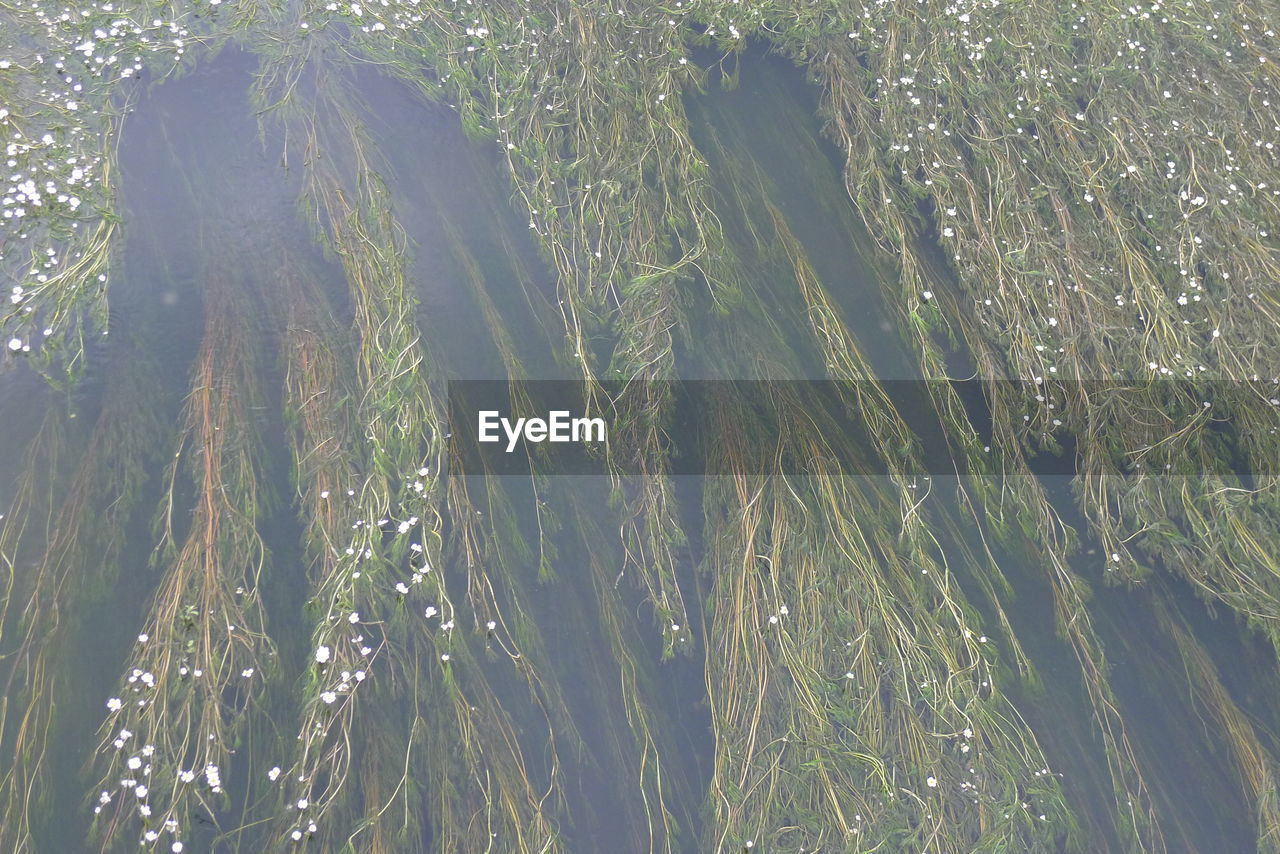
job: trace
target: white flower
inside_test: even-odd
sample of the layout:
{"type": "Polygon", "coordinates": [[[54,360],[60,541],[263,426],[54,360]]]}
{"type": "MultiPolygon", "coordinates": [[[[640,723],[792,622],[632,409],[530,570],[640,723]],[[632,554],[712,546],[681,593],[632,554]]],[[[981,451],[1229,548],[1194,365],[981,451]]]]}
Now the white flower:
{"type": "Polygon", "coordinates": [[[193,781],[195,777],[195,772],[190,770],[183,770],[178,775],[180,780],[185,783],[188,783],[193,781]]]}
{"type": "Polygon", "coordinates": [[[348,617],[348,622],[352,624],[358,623],[360,619],[360,616],[358,612],[352,612],[348,617]]]}
{"type": "Polygon", "coordinates": [[[22,349],[23,343],[21,339],[16,337],[9,340],[8,346],[11,351],[18,351],[22,349]]]}
{"type": "Polygon", "coordinates": [[[926,778],[926,785],[932,788],[937,786],[937,779],[931,775],[926,778]]]}
{"type": "Polygon", "coordinates": [[[268,776],[271,781],[275,781],[281,773],[281,769],[277,766],[271,769],[268,773],[268,776]]]}
{"type": "Polygon", "coordinates": [[[317,663],[323,664],[329,661],[331,657],[331,651],[329,647],[325,645],[320,645],[317,649],[314,656],[317,663]]]}
{"type": "Polygon", "coordinates": [[[118,712],[122,707],[122,701],[118,698],[109,698],[106,703],[107,707],[110,712],[118,712]]]}
{"type": "Polygon", "coordinates": [[[142,759],[138,756],[132,756],[127,761],[127,765],[130,770],[136,770],[140,768],[142,764],[142,759]]]}
{"type": "Polygon", "coordinates": [[[214,792],[221,792],[220,777],[220,772],[218,766],[210,764],[205,767],[205,776],[208,784],[214,792]]]}
{"type": "Polygon", "coordinates": [[[305,810],[309,805],[308,800],[304,798],[297,800],[297,808],[300,810],[305,810]]]}
{"type": "Polygon", "coordinates": [[[174,854],[180,854],[184,849],[183,843],[180,841],[176,841],[172,843],[170,851],[174,854]]]}
{"type": "Polygon", "coordinates": [[[330,705],[336,701],[337,695],[332,691],[326,691],[321,693],[320,697],[323,702],[330,705]]]}
{"type": "Polygon", "coordinates": [[[403,582],[397,582],[395,586],[396,591],[402,595],[408,594],[409,590],[408,586],[403,582]]]}
{"type": "Polygon", "coordinates": [[[425,610],[425,617],[430,618],[435,617],[438,612],[436,606],[428,606],[425,610]]]}

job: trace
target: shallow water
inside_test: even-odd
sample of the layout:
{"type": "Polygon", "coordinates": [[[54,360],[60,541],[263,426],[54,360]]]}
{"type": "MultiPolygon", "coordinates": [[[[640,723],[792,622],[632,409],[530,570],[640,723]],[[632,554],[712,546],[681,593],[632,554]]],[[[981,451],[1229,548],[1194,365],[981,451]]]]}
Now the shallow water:
{"type": "MultiPolygon", "coordinates": [[[[262,596],[285,676],[272,688],[225,779],[249,793],[247,762],[270,768],[291,736],[298,705],[291,684],[311,656],[307,579],[282,400],[280,264],[303,268],[343,329],[352,312],[341,265],[299,211],[301,163],[307,154],[268,117],[259,123],[249,96],[257,61],[249,53],[226,48],[186,75],[149,90],[125,123],[121,159],[125,227],[121,271],[113,283],[111,335],[95,348],[89,380],[71,401],[57,399],[18,361],[0,376],[0,513],[17,488],[21,457],[47,411],[68,424],[71,461],[89,442],[82,434],[140,363],[154,370],[146,404],[164,427],[113,568],[84,567],[71,583],[82,587],[58,663],[59,708],[45,768],[55,800],[36,829],[38,851],[88,850],[92,777],[83,770],[97,743],[104,702],[123,671],[166,558],[152,559],[154,515],[165,494],[162,476],[204,325],[208,281],[226,275],[240,307],[234,316],[258,343],[263,404],[249,414],[265,448],[268,499],[259,527],[271,553],[262,596]]],[[[714,745],[707,663],[723,653],[708,638],[716,579],[703,570],[702,481],[681,478],[676,491],[690,543],[678,551],[677,577],[686,587],[697,648],[668,660],[640,585],[625,574],[608,480],[560,478],[553,484],[474,478],[468,487],[477,506],[505,515],[506,532],[476,556],[461,556],[456,539],[446,542],[448,587],[463,599],[479,564],[501,585],[493,600],[525,616],[533,666],[548,687],[539,695],[476,625],[477,664],[513,727],[534,788],[551,787],[553,768],[563,782],[552,810],[569,851],[711,851],[719,837],[705,805],[715,769],[714,745]],[[535,549],[544,501],[569,524],[546,540],[555,550],[549,578],[535,549]],[[673,830],[661,828],[649,776],[657,762],[673,830]]],[[[725,316],[707,312],[681,334],[676,370],[687,377],[753,375],[765,353],[768,376],[823,377],[823,359],[806,332],[806,305],[794,281],[767,268],[771,249],[754,238],[781,223],[794,235],[881,379],[916,377],[887,306],[887,284],[840,181],[840,165],[821,138],[813,103],[799,73],[777,58],[746,58],[737,90],[688,97],[693,135],[712,170],[714,205],[730,242],[768,271],[751,282],[756,301],[725,316]]],[[[563,357],[555,277],[511,202],[506,177],[493,147],[466,138],[448,106],[426,104],[403,84],[365,68],[348,76],[404,234],[416,317],[433,380],[575,376],[563,357]]],[[[1090,608],[1108,653],[1116,692],[1172,852],[1247,851],[1255,844],[1252,811],[1220,732],[1185,689],[1177,650],[1152,613],[1162,606],[1189,622],[1231,695],[1275,746],[1275,655],[1172,581],[1125,592],[1080,567],[1093,592],[1090,608]]],[[[1106,762],[1071,650],[1053,631],[1051,593],[1034,554],[1008,556],[1009,584],[999,601],[1044,684],[1007,689],[1063,783],[1083,830],[1082,851],[1120,851],[1106,762]]],[[[188,851],[261,847],[261,830],[217,836],[272,812],[242,793],[213,815],[192,818],[188,851]]],[[[996,648],[1003,648],[994,615],[963,544],[940,537],[959,584],[986,620],[996,648]]],[[[404,851],[436,850],[439,832],[427,822],[421,834],[400,840],[404,851]]],[[[391,726],[411,725],[420,697],[384,711],[391,726]]],[[[695,307],[705,300],[705,282],[690,281],[686,298],[695,307]]],[[[65,465],[49,481],[56,506],[66,487],[65,465]]],[[[24,547],[16,575],[33,565],[39,541],[24,547]]],[[[933,511],[960,517],[944,487],[933,511]]],[[[918,398],[895,401],[908,417],[928,409],[918,398]]],[[[1055,484],[1057,506],[1068,516],[1071,499],[1055,484]]]]}

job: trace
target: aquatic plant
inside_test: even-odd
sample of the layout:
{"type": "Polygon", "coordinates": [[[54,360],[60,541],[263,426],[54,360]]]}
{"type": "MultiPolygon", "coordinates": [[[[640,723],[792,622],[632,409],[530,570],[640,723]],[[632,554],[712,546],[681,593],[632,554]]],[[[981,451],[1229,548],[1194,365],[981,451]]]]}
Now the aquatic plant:
{"type": "MultiPolygon", "coordinates": [[[[197,832],[234,848],[311,841],[326,850],[554,851],[592,844],[593,811],[573,790],[603,765],[619,772],[597,795],[620,804],[617,835],[637,850],[1164,850],[1201,831],[1177,818],[1110,664],[1118,639],[1106,604],[1122,585],[1147,598],[1156,632],[1181,663],[1144,671],[1187,681],[1185,703],[1204,711],[1253,821],[1260,850],[1276,849],[1275,746],[1207,652],[1170,587],[1184,582],[1280,650],[1275,471],[1277,213],[1275,37],[1267,8],[1215,2],[1140,6],[973,3],[622,2],[217,4],[1,6],[0,123],[9,135],[0,266],[15,283],[3,325],[8,354],[73,389],[104,321],[107,274],[119,241],[115,147],[132,83],[230,38],[257,57],[262,147],[282,156],[310,239],[263,237],[265,259],[209,260],[235,237],[216,213],[201,217],[203,333],[160,502],[155,588],[110,705],[96,765],[100,844],[182,847],[197,832]],[[559,480],[447,477],[443,383],[482,353],[511,381],[556,364],[617,418],[609,455],[611,506],[559,480]],[[411,183],[420,163],[371,131],[370,68],[407,86],[411,104],[446,103],[504,181],[555,286],[540,294],[506,224],[483,246],[451,219],[448,197],[411,183]],[[704,456],[722,472],[682,507],[669,462],[670,379],[688,374],[771,380],[816,375],[848,383],[841,408],[858,430],[782,383],[759,412],[727,403],[703,416],[704,456]],[[763,42],[792,59],[814,82],[807,92],[753,89],[779,128],[762,130],[703,90],[754,84],[745,54],[763,42]],[[684,761],[660,674],[702,669],[712,767],[702,780],[684,761]],[[264,571],[277,438],[288,457],[303,560],[264,571]],[[423,294],[435,269],[477,318],[473,342],[451,338],[423,294]],[[1072,731],[1093,753],[1075,758],[1049,722],[1060,699],[1089,722],[1072,731]],[[1075,473],[1070,494],[1034,477],[1044,459],[1067,454],[1075,473]],[[814,95],[837,166],[800,103],[814,95]],[[824,467],[830,458],[863,460],[876,479],[824,467]],[[961,479],[924,476],[940,447],[961,479]],[[890,394],[885,376],[921,379],[907,401],[890,394]],[[1040,597],[1042,625],[1019,616],[1028,592],[1040,597]],[[306,601],[268,605],[276,580],[306,601]],[[950,379],[977,378],[977,407],[950,379]],[[558,630],[593,642],[569,656],[558,630]],[[848,280],[865,263],[875,291],[848,280]],[[512,259],[494,274],[493,246],[512,259]],[[269,298],[247,284],[277,282],[269,298]]],[[[57,406],[29,452],[0,533],[8,704],[1,715],[3,840],[31,848],[62,663],[76,640],[57,612],[95,602],[68,582],[91,548],[117,563],[160,432],[142,374],[108,383],[93,432],[74,436],[57,406]],[[73,470],[65,454],[83,441],[90,457],[73,470]]]]}

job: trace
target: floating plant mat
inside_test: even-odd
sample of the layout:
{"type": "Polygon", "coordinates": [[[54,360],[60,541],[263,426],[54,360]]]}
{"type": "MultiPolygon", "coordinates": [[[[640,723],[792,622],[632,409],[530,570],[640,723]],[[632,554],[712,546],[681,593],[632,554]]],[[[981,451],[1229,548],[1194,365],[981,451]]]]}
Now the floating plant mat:
{"type": "Polygon", "coordinates": [[[95,8],[84,21],[0,6],[19,27],[0,85],[24,173],[8,193],[0,260],[23,281],[7,316],[0,413],[21,423],[1,434],[0,849],[50,850],[568,851],[1277,851],[1277,619],[1274,419],[1240,409],[1237,432],[1209,427],[1197,394],[1054,383],[1173,366],[1268,388],[1275,300],[1271,148],[1274,35],[1257,11],[1209,4],[1150,14],[976,5],[967,11],[893,3],[824,11],[787,4],[387,4],[95,8]],[[605,478],[445,476],[445,383],[479,379],[630,380],[605,478]],[[858,383],[851,432],[798,386],[779,383],[767,412],[712,408],[676,436],[664,379],[829,377],[858,383]],[[759,474],[759,459],[810,463],[827,455],[863,462],[882,477],[759,474]],[[944,376],[1045,376],[1051,411],[1013,385],[887,384],[880,380],[944,376]],[[719,476],[672,477],[667,445],[694,447],[719,476]],[[997,459],[1008,478],[943,477],[947,460],[997,459]],[[1068,486],[1030,473],[1052,453],[1085,463],[1068,486]],[[1110,59],[1134,43],[1175,56],[1155,90],[1151,55],[1110,59]],[[1151,471],[1178,465],[1175,478],[1120,473],[1144,443],[1151,471]],[[1202,476],[1225,456],[1252,478],[1202,476]],[[185,73],[142,92],[134,80],[176,67],[185,73]],[[804,70],[743,40],[765,35],[804,70]]]}

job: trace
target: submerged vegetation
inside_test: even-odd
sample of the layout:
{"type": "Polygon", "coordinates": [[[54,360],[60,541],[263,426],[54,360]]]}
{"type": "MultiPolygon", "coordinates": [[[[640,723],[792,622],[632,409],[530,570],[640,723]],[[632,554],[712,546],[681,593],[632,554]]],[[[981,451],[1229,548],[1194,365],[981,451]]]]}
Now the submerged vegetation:
{"type": "Polygon", "coordinates": [[[1280,327],[1279,6],[1194,0],[1140,5],[1027,2],[422,2],[95,2],[77,8],[0,2],[0,125],[6,140],[0,255],[7,291],[0,384],[38,371],[48,386],[0,462],[0,849],[255,850],[307,845],[323,851],[1279,851],[1280,509],[1276,478],[1280,327]],[[448,476],[446,381],[476,377],[578,379],[616,418],[605,478],[448,476]],[[672,474],[673,377],[847,380],[853,432],[796,386],[778,384],[766,412],[732,404],[699,415],[698,450],[717,474],[692,483],[672,474]],[[826,466],[832,458],[865,460],[865,477],[826,466]],[[1065,458],[1072,478],[1036,476],[1065,458]]]}

